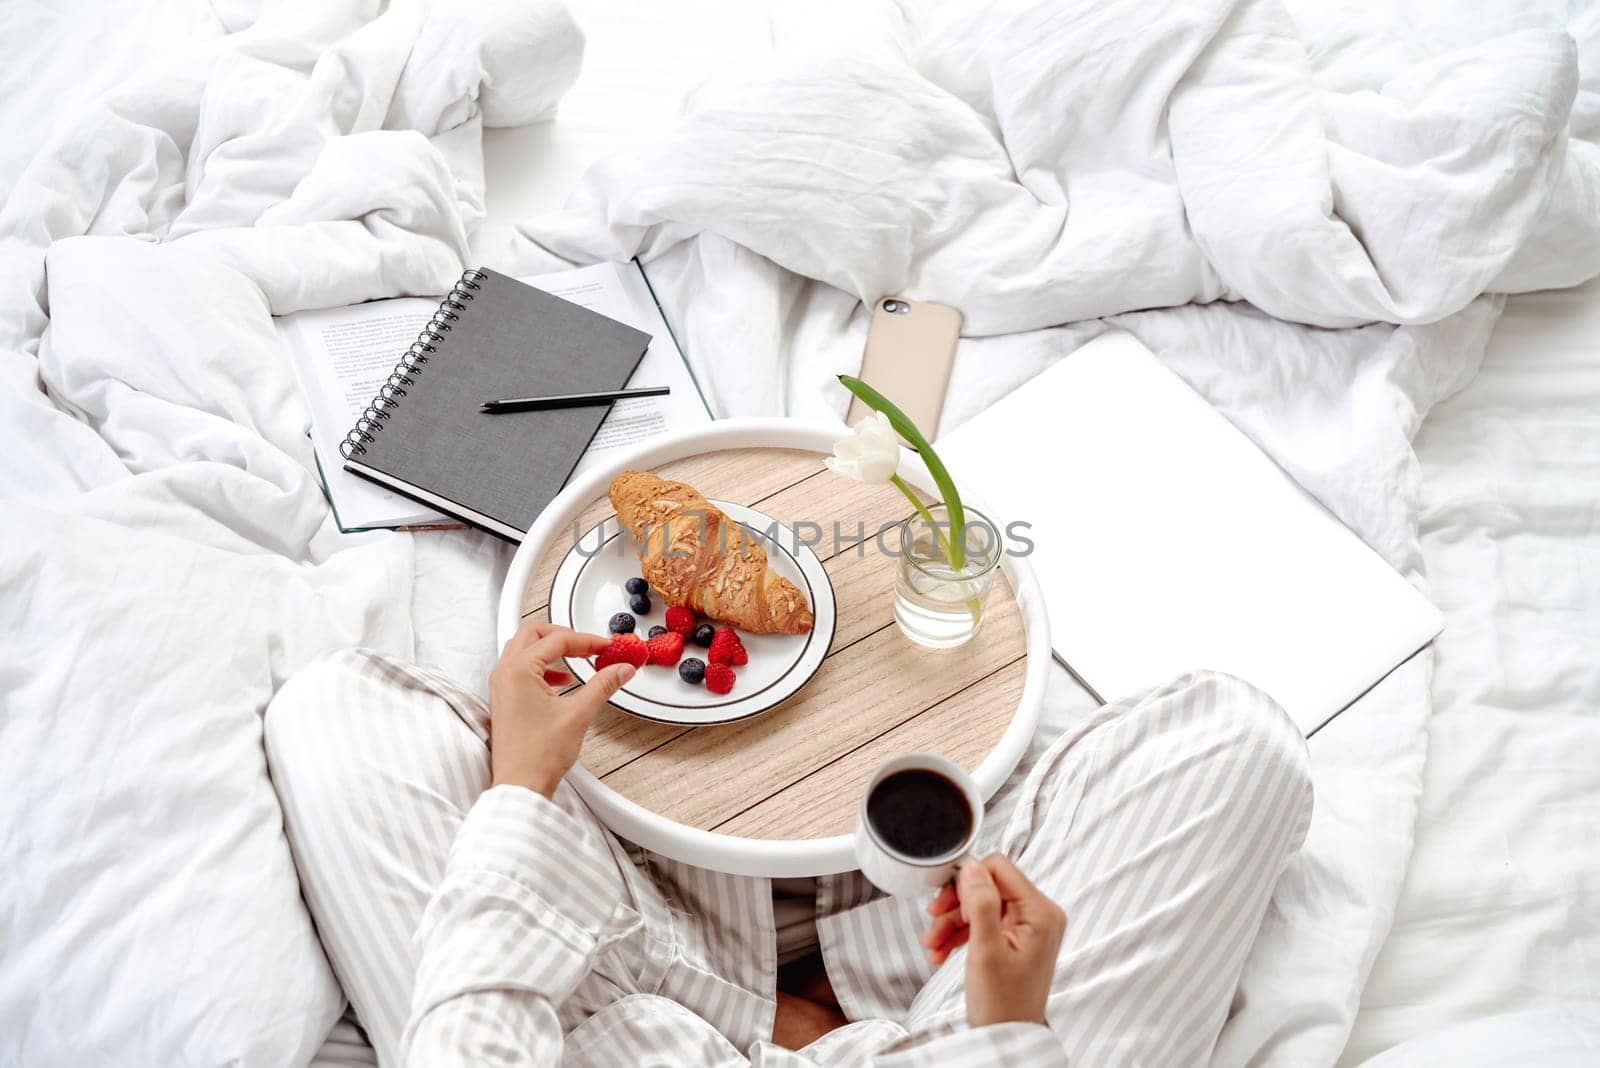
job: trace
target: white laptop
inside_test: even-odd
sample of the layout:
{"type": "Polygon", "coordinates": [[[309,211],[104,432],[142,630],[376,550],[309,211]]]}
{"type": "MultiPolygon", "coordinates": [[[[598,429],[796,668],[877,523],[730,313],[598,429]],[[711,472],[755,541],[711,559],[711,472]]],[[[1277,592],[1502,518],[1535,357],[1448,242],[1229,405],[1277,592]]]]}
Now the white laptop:
{"type": "Polygon", "coordinates": [[[1308,736],[1432,640],[1444,625],[1440,612],[1238,430],[1131,335],[1118,331],[1096,339],[938,441],[939,452],[954,475],[983,498],[1001,524],[1025,520],[1035,547],[1030,558],[1045,595],[1055,655],[1101,700],[1116,700],[1192,669],[1216,669],[1248,680],[1274,697],[1308,736]],[[1049,466],[1015,463],[1016,457],[1033,455],[1048,441],[1049,466]]]}

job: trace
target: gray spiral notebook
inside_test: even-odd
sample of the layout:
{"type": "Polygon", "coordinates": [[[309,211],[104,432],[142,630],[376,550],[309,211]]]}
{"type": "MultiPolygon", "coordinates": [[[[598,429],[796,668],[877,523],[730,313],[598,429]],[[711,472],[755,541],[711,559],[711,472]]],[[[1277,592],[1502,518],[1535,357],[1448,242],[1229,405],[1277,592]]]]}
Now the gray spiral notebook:
{"type": "Polygon", "coordinates": [[[482,401],[508,397],[616,390],[626,386],[651,342],[651,335],[489,269],[469,269],[445,298],[341,445],[347,470],[509,540],[518,541],[568,480],[610,410],[604,406],[492,415],[479,413],[482,401]]]}

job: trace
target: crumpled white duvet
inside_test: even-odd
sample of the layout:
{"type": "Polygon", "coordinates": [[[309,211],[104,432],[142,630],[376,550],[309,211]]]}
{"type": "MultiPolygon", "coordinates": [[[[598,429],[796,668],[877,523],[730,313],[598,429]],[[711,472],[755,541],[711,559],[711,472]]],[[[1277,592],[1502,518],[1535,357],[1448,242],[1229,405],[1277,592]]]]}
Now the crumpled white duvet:
{"type": "MultiPolygon", "coordinates": [[[[307,420],[269,314],[447,287],[482,208],[481,125],[543,118],[575,73],[579,47],[570,22],[547,2],[196,5],[182,40],[96,103],[58,118],[31,163],[0,171],[12,185],[0,210],[0,768],[9,798],[0,827],[9,877],[0,885],[0,1062],[300,1064],[339,1013],[338,993],[299,899],[260,750],[258,714],[284,676],[321,651],[360,642],[441,665],[475,685],[492,655],[491,603],[503,554],[479,535],[338,537],[311,473],[307,420]]],[[[1329,22],[1257,0],[1167,8],[1121,3],[1017,3],[926,11],[914,22],[893,5],[803,10],[782,63],[709,81],[659,140],[594,168],[563,215],[536,224],[500,266],[521,271],[568,259],[643,257],[719,414],[840,414],[845,400],[831,376],[857,368],[866,319],[858,301],[893,291],[958,305],[968,321],[943,425],[952,426],[1114,322],[1138,335],[1397,566],[1418,578],[1414,433],[1427,408],[1471,377],[1504,291],[1573,284],[1600,269],[1600,156],[1595,147],[1594,18],[1564,34],[1563,16],[1525,9],[1446,35],[1419,16],[1391,39],[1380,9],[1329,22]]],[[[1329,1063],[1339,1052],[1405,870],[1424,752],[1429,660],[1416,659],[1316,738],[1318,805],[1310,843],[1279,891],[1218,1050],[1219,1062],[1329,1063]]],[[[1054,727],[1084,703],[1063,674],[1051,691],[1054,727]]]]}
{"type": "Polygon", "coordinates": [[[23,83],[0,107],[18,143],[39,146],[30,163],[7,161],[0,233],[0,772],[7,800],[0,818],[0,1065],[299,1065],[311,1059],[341,1010],[342,997],[302,902],[261,747],[260,712],[289,672],[338,646],[366,644],[481,679],[494,650],[491,613],[500,551],[479,535],[340,537],[312,472],[307,416],[270,315],[403,293],[442,293],[459,274],[482,202],[481,127],[547,118],[581,64],[581,35],[555,2],[314,3],[0,6],[3,37],[71,48],[77,62],[47,64],[67,75],[106,62],[123,75],[102,99],[54,115],[51,87],[23,83]],[[153,60],[126,63],[125,38],[144,38],[143,17],[163,22],[153,60]]]}

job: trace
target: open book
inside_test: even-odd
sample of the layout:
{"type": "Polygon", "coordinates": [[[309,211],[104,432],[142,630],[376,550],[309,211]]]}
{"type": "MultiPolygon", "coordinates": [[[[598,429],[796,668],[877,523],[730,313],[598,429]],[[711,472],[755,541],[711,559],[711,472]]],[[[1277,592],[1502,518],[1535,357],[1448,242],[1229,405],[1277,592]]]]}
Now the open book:
{"type": "Polygon", "coordinates": [[[955,476],[973,487],[1000,523],[1027,522],[1032,566],[1044,593],[1054,653],[1100,700],[1117,700],[1196,668],[1232,673],[1272,695],[1308,736],[1434,638],[1444,624],[1439,610],[1129,333],[1118,331],[1097,338],[938,441],[939,454],[955,476]],[[1048,466],[1016,461],[1042,451],[1051,457],[1048,466]]]}
{"type": "MultiPolygon", "coordinates": [[[[278,318],[277,324],[312,412],[312,446],[336,522],[343,531],[456,523],[451,516],[348,471],[339,447],[394,371],[396,364],[440,308],[438,298],[396,298],[340,308],[300,312],[278,318]]],[[[637,263],[606,263],[549,274],[522,277],[519,281],[650,335],[649,345],[628,383],[632,386],[670,386],[670,395],[615,402],[571,473],[576,474],[604,461],[608,454],[656,434],[710,422],[710,412],[637,263]]],[[[541,382],[529,380],[527,392],[538,392],[541,382]]]]}

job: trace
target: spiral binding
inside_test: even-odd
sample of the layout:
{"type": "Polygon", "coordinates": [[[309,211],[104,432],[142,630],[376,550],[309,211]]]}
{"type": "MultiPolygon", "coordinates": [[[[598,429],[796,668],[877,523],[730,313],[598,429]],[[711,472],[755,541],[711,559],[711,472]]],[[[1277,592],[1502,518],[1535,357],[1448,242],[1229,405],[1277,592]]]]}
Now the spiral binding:
{"type": "Polygon", "coordinates": [[[446,296],[417,339],[407,350],[339,446],[345,460],[365,453],[367,444],[373,442],[408,387],[414,386],[422,368],[437,351],[439,346],[481,286],[486,276],[482,269],[468,268],[446,296]]]}

